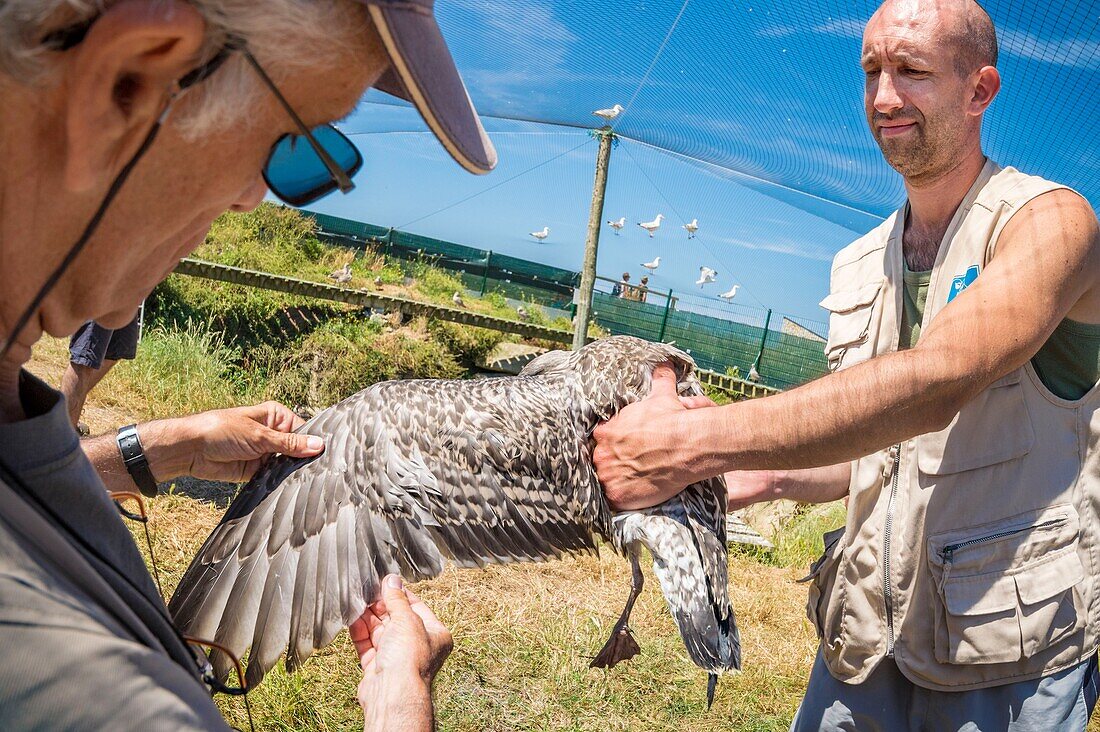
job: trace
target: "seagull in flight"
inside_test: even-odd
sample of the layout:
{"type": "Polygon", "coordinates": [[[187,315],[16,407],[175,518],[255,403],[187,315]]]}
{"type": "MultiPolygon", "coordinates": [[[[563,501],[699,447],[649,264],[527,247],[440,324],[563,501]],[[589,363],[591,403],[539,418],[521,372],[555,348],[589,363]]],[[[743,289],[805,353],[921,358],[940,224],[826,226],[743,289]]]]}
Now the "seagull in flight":
{"type": "Polygon", "coordinates": [[[730,290],[726,292],[719,295],[719,297],[727,301],[731,301],[735,298],[740,287],[740,284],[734,284],[730,290]]]}
{"type": "MultiPolygon", "coordinates": [[[[741,645],[728,593],[725,482],[720,476],[695,483],[667,501],[649,509],[614,512],[607,503],[591,462],[591,434],[599,423],[650,394],[655,367],[667,363],[675,373],[675,392],[682,396],[703,394],[691,357],[677,348],[622,335],[596,341],[577,351],[551,351],[532,360],[518,376],[461,380],[403,380],[378,383],[317,414],[300,431],[325,438],[325,453],[310,459],[275,456],[243,487],[186,571],[168,606],[181,634],[215,641],[240,658],[248,651],[246,685],[256,685],[286,649],[286,666],[292,673],[379,598],[381,578],[394,571],[414,582],[439,575],[447,562],[463,567],[547,560],[569,554],[594,554],[600,541],[630,562],[633,577],[626,606],[592,665],[607,668],[640,652],[627,622],[644,580],[641,565],[643,547],[652,555],[654,572],[692,661],[708,672],[708,701],[712,700],[718,676],[741,665],[741,645]]],[[[210,660],[219,678],[227,676],[234,663],[223,653],[212,650],[210,660]]]]}
{"type": "Polygon", "coordinates": [[[540,241],[544,240],[549,236],[550,230],[548,226],[546,226],[540,231],[534,232],[530,232],[530,236],[531,236],[540,241]]]}
{"type": "Polygon", "coordinates": [[[696,283],[701,288],[705,285],[716,281],[717,272],[709,267],[701,266],[700,269],[700,276],[696,283]]]}
{"type": "Polygon", "coordinates": [[[647,222],[639,222],[638,225],[647,231],[652,239],[654,232],[660,228],[661,222],[664,218],[663,214],[658,213],[654,220],[647,222]]]}
{"type": "Polygon", "coordinates": [[[615,104],[612,108],[595,110],[592,114],[608,121],[614,120],[617,116],[625,110],[620,104],[615,104]]]}
{"type": "Polygon", "coordinates": [[[646,263],[642,263],[640,266],[649,270],[652,271],[656,270],[660,264],[661,256],[656,256],[653,261],[646,263]]]}
{"type": "Polygon", "coordinates": [[[691,222],[683,225],[683,227],[688,233],[688,239],[694,238],[698,229],[698,223],[697,218],[693,218],[691,222]]]}
{"type": "Polygon", "coordinates": [[[626,221],[625,215],[618,220],[608,220],[606,223],[614,229],[617,235],[625,225],[626,221]]]}

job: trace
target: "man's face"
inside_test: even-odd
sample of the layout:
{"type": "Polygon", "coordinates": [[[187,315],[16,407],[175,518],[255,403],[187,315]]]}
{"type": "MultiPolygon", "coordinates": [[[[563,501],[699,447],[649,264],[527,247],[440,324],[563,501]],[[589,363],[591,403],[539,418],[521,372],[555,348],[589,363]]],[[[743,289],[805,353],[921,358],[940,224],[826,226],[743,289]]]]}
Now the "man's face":
{"type": "Polygon", "coordinates": [[[861,64],[865,73],[865,110],[870,128],[888,163],[908,179],[934,178],[954,166],[963,146],[969,121],[965,110],[973,92],[967,80],[954,67],[954,50],[947,41],[946,20],[925,8],[919,13],[918,3],[899,2],[882,8],[867,25],[864,36],[861,64]]]}
{"type": "MultiPolygon", "coordinates": [[[[190,140],[172,123],[172,116],[119,194],[90,244],[59,283],[48,302],[46,322],[50,332],[65,332],[91,317],[107,327],[120,327],[130,320],[138,306],[179,261],[202,243],[212,221],[224,211],[248,211],[261,203],[267,190],[261,172],[273,144],[281,135],[299,131],[268,89],[260,86],[256,107],[232,127],[221,127],[190,140]]],[[[378,39],[373,37],[363,40],[368,46],[340,56],[330,54],[326,62],[294,72],[289,79],[275,80],[281,92],[308,127],[345,117],[389,63],[378,39]]],[[[178,100],[172,114],[186,111],[187,95],[178,100]]]]}

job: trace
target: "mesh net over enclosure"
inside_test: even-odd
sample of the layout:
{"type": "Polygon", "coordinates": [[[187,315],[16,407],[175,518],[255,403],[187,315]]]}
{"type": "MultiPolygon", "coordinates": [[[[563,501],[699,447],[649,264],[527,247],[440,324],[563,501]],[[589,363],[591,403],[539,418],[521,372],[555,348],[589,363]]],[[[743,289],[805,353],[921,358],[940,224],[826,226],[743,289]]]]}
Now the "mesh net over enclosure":
{"type": "MultiPolygon", "coordinates": [[[[604,220],[628,219],[624,230],[602,227],[593,320],[608,331],[674,342],[707,368],[746,375],[754,365],[766,384],[786,387],[823,373],[824,312],[816,305],[827,292],[830,260],[838,249],[877,225],[904,201],[904,187],[868,132],[863,105],[864,75],[859,62],[863,28],[878,2],[826,0],[585,0],[509,3],[486,0],[440,2],[435,11],[469,92],[501,154],[500,169],[482,179],[468,176],[451,163],[408,104],[373,90],[342,127],[365,150],[363,196],[331,197],[315,205],[317,212],[381,224],[341,232],[338,220],[317,216],[323,232],[370,241],[402,259],[426,258],[459,272],[474,293],[495,291],[569,314],[584,242],[597,148],[588,131],[604,123],[591,112],[620,104],[625,110],[611,121],[618,142],[611,154],[604,220]],[[652,278],[645,302],[611,296],[623,271],[652,278]],[[717,282],[701,289],[693,285],[702,265],[719,271],[717,282]],[[655,238],[636,227],[660,212],[666,220],[655,238]],[[732,303],[716,297],[734,284],[742,286],[732,303]],[[691,240],[682,228],[698,215],[700,229],[691,240]],[[659,255],[663,261],[656,271],[639,268],[659,255]],[[544,242],[531,237],[546,225],[551,233],[544,242]]],[[[1100,206],[1100,0],[1054,0],[1037,4],[991,0],[984,4],[999,31],[1002,89],[983,122],[983,148],[995,161],[1069,185],[1100,206]]]]}

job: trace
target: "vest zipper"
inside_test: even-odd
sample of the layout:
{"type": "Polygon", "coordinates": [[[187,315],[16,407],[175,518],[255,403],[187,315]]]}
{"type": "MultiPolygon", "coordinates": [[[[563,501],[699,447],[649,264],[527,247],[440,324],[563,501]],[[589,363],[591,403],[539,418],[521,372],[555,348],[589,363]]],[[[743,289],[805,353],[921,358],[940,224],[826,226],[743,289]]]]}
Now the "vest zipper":
{"type": "Polygon", "coordinates": [[[891,486],[885,520],[884,535],[883,583],[884,603],[887,625],[887,656],[893,656],[895,637],[893,618],[893,602],[891,573],[890,569],[892,528],[894,510],[899,477],[900,455],[901,444],[897,444],[889,449],[893,459],[888,465],[889,475],[891,486]]]}
{"type": "Polygon", "coordinates": [[[961,542],[947,545],[941,551],[942,557],[945,564],[951,563],[954,551],[980,544],[997,540],[1020,533],[1064,524],[1067,520],[1063,517],[1046,521],[1038,524],[1014,528],[961,542]]]}

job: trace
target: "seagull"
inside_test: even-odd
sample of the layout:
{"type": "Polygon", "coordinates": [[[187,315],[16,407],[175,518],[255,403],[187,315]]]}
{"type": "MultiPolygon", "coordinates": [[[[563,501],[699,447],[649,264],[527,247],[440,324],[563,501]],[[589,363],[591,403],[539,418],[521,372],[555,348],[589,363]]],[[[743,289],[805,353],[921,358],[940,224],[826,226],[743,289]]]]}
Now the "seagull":
{"type": "Polygon", "coordinates": [[[530,232],[530,236],[531,236],[541,241],[548,237],[550,231],[548,227],[544,227],[543,231],[534,232],[530,232]]]}
{"type": "Polygon", "coordinates": [[[655,270],[659,267],[661,258],[660,256],[656,256],[652,262],[645,263],[641,263],[640,267],[641,266],[651,271],[655,270]]]}
{"type": "Polygon", "coordinates": [[[521,305],[516,308],[517,315],[524,321],[529,320],[530,314],[524,306],[521,305]]]}
{"type": "Polygon", "coordinates": [[[341,284],[349,282],[352,278],[351,269],[351,263],[346,263],[341,269],[335,270],[329,273],[328,277],[336,282],[341,284]]]}
{"type": "Polygon", "coordinates": [[[459,292],[457,291],[452,295],[452,300],[453,304],[459,307],[465,307],[464,302],[459,292]]]}
{"type": "Polygon", "coordinates": [[[381,276],[379,275],[374,278],[373,282],[375,286],[381,288],[383,285],[383,280],[381,276]]]}
{"type": "Polygon", "coordinates": [[[682,226],[688,233],[688,239],[694,238],[698,229],[698,223],[697,218],[693,218],[693,220],[689,223],[682,226]]]}
{"type": "Polygon", "coordinates": [[[655,231],[659,228],[664,217],[660,212],[653,221],[637,223],[638,225],[646,230],[651,238],[653,237],[655,231]]]}
{"type": "Polygon", "coordinates": [[[625,226],[626,220],[625,216],[616,221],[614,220],[608,220],[607,223],[609,225],[614,229],[617,235],[624,226],[625,226]]]}
{"type": "Polygon", "coordinates": [[[717,272],[710,268],[705,266],[700,266],[700,276],[696,283],[701,288],[705,285],[716,281],[717,272]]]}
{"type": "MultiPolygon", "coordinates": [[[[653,555],[653,569],[692,661],[708,672],[708,702],[712,701],[718,675],[741,666],[740,640],[728,593],[724,479],[705,479],[652,509],[613,512],[593,471],[591,437],[596,425],[649,394],[655,367],[671,363],[681,396],[703,394],[691,357],[678,349],[628,336],[611,336],[574,351],[552,351],[533,359],[518,376],[460,380],[403,380],[378,383],[317,414],[300,431],[325,438],[327,450],[316,458],[273,457],[240,491],[187,570],[168,606],[177,627],[186,636],[214,640],[240,659],[249,649],[245,684],[253,688],[286,649],[286,666],[292,673],[379,598],[382,576],[397,571],[411,582],[439,576],[447,559],[460,567],[552,559],[567,554],[595,554],[600,539],[630,562],[633,577],[626,605],[592,666],[608,668],[640,652],[627,622],[644,581],[641,548],[653,555]]],[[[216,674],[224,679],[233,665],[225,653],[210,656],[216,674]]]]}
{"type": "Polygon", "coordinates": [[[732,301],[736,296],[740,286],[739,284],[734,284],[730,290],[726,292],[719,295],[719,297],[728,301],[732,301]]]}
{"type": "Polygon", "coordinates": [[[751,365],[747,376],[748,380],[754,382],[758,382],[761,377],[759,373],[756,368],[755,364],[751,365]]]}
{"type": "Polygon", "coordinates": [[[615,119],[625,109],[619,104],[615,104],[612,108],[595,110],[592,114],[608,121],[615,119]]]}

